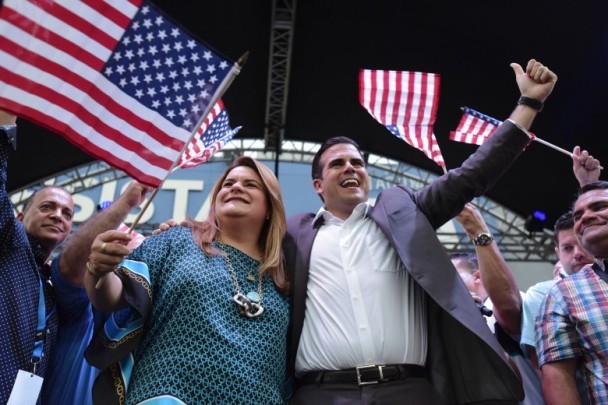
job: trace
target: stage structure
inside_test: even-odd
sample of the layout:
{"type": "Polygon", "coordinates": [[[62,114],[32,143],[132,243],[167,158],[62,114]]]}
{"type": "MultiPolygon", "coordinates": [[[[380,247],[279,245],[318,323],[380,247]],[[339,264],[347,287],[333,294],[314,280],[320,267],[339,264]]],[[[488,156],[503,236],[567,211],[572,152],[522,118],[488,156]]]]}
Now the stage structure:
{"type": "MultiPolygon", "coordinates": [[[[278,160],[274,151],[268,149],[263,139],[238,139],[231,142],[208,163],[197,167],[211,178],[196,184],[197,175],[186,180],[170,180],[168,184],[175,196],[174,209],[158,220],[152,216],[137,229],[145,234],[156,228],[159,223],[186,209],[188,202],[177,201],[179,195],[187,197],[189,191],[207,195],[211,186],[223,168],[237,156],[248,155],[262,161],[272,169],[281,171],[280,179],[288,215],[304,210],[316,211],[321,203],[311,187],[310,167],[314,154],[320,145],[316,143],[283,140],[278,160]],[[180,190],[181,184],[186,184],[189,190],[180,190]]],[[[530,233],[526,230],[525,219],[494,201],[482,196],[474,201],[480,210],[507,261],[518,262],[546,262],[552,264],[555,260],[552,232],[546,230],[530,233]]],[[[11,198],[18,210],[32,191],[44,185],[58,185],[77,195],[84,195],[91,190],[112,184],[125,183],[129,180],[123,172],[113,169],[103,162],[96,161],[39,180],[11,193],[11,198]]],[[[372,191],[369,199],[374,200],[378,192],[391,185],[403,183],[414,189],[419,189],[435,179],[438,175],[407,164],[371,153],[367,155],[369,173],[372,178],[372,191]]],[[[451,221],[438,230],[439,237],[448,252],[474,251],[473,246],[460,226],[455,221],[451,221]]],[[[77,201],[89,201],[87,214],[93,212],[92,206],[101,201],[83,197],[77,201]]],[[[196,168],[174,172],[176,177],[192,174],[196,168]]],[[[198,209],[189,216],[203,215],[203,211],[198,209]]],[[[87,218],[79,218],[75,223],[75,228],[87,218]]],[[[200,207],[201,203],[197,201],[196,206],[200,207]]]]}

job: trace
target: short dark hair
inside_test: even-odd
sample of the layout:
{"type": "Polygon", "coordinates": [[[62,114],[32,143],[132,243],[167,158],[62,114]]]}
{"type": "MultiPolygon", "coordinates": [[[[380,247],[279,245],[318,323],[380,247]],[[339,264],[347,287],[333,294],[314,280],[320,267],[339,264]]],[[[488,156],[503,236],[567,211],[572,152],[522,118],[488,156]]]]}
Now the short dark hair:
{"type": "Polygon", "coordinates": [[[362,157],[364,157],[357,142],[352,139],[345,136],[338,136],[330,138],[324,142],[316,153],[313,159],[312,164],[312,178],[313,180],[322,178],[322,173],[323,169],[320,165],[320,161],[323,153],[328,149],[333,146],[339,144],[350,144],[354,146],[362,157]]]}
{"type": "Polygon", "coordinates": [[[554,225],[554,242],[557,248],[559,246],[559,232],[573,229],[574,225],[573,217],[572,215],[572,211],[568,211],[562,215],[558,218],[554,225]]]}
{"type": "Polygon", "coordinates": [[[473,253],[465,252],[456,252],[458,253],[453,253],[449,255],[450,260],[458,260],[465,264],[469,269],[471,274],[472,273],[479,269],[479,265],[477,256],[473,253]]]}
{"type": "Polygon", "coordinates": [[[589,191],[599,189],[608,189],[608,181],[596,181],[591,183],[587,184],[580,188],[580,189],[577,195],[577,199],[583,194],[589,191]]]}

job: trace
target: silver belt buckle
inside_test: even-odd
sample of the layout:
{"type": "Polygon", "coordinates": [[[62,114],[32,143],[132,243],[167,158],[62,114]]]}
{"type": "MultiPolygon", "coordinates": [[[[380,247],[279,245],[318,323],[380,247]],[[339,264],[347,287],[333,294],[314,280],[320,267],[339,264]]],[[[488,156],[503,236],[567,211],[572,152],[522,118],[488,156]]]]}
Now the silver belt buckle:
{"type": "Polygon", "coordinates": [[[366,385],[377,384],[380,382],[385,381],[383,374],[382,369],[385,365],[368,365],[364,366],[360,366],[356,367],[357,378],[357,382],[358,386],[362,386],[366,385]],[[378,380],[370,381],[361,381],[361,370],[370,369],[376,368],[377,366],[379,374],[379,378],[378,380]]]}

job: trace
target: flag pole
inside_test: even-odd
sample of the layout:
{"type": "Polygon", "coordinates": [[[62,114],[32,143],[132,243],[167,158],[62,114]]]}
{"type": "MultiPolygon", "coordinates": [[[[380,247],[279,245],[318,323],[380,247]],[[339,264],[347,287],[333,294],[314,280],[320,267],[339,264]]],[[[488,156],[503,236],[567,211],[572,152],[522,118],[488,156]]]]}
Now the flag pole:
{"type": "MultiPolygon", "coordinates": [[[[566,150],[562,148],[543,140],[542,139],[535,136],[534,141],[536,141],[555,150],[563,153],[573,158],[574,157],[573,153],[566,150]]],[[[599,170],[603,170],[603,166],[599,166],[599,170]]]]}
{"type": "MultiPolygon", "coordinates": [[[[535,137],[534,140],[540,143],[553,149],[563,153],[571,157],[574,157],[573,153],[566,150],[562,148],[541,139],[542,138],[535,137]]],[[[603,170],[603,166],[599,166],[599,170],[603,170]]]]}
{"type": "Polygon", "coordinates": [[[170,169],[165,177],[158,186],[152,193],[143,206],[130,227],[126,234],[130,234],[138,223],[158,191],[176,167],[183,154],[193,138],[197,134],[198,130],[217,102],[226,91],[230,85],[238,75],[248,59],[249,51],[246,51],[234,64],[210,100],[203,113],[199,119],[187,141],[184,144],[177,158],[173,163],[170,169]]]}
{"type": "Polygon", "coordinates": [[[540,143],[553,149],[563,153],[571,157],[573,157],[573,154],[570,152],[562,148],[552,144],[548,142],[541,139],[542,138],[535,137],[534,140],[540,143]]]}
{"type": "MultiPolygon", "coordinates": [[[[459,108],[465,113],[489,123],[497,127],[502,124],[502,122],[492,117],[488,116],[473,109],[465,106],[459,108]]],[[[574,157],[573,153],[555,145],[548,142],[538,137],[530,132],[530,135],[532,135],[532,140],[536,141],[555,150],[565,154],[572,158],[574,157]]],[[[599,166],[599,169],[603,171],[603,167],[599,166]]]]}

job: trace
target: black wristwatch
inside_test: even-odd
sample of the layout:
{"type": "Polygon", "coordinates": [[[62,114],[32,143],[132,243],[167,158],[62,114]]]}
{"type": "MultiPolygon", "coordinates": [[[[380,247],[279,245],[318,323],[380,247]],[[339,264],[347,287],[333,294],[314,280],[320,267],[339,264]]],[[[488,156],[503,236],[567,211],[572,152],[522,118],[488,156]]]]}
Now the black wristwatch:
{"type": "Polygon", "coordinates": [[[491,234],[486,232],[483,232],[471,240],[475,246],[485,246],[490,244],[494,239],[494,238],[491,234]]]}
{"type": "Polygon", "coordinates": [[[541,112],[543,108],[544,104],[539,100],[524,96],[521,96],[518,101],[518,105],[525,105],[530,107],[534,109],[539,112],[541,112]]]}

